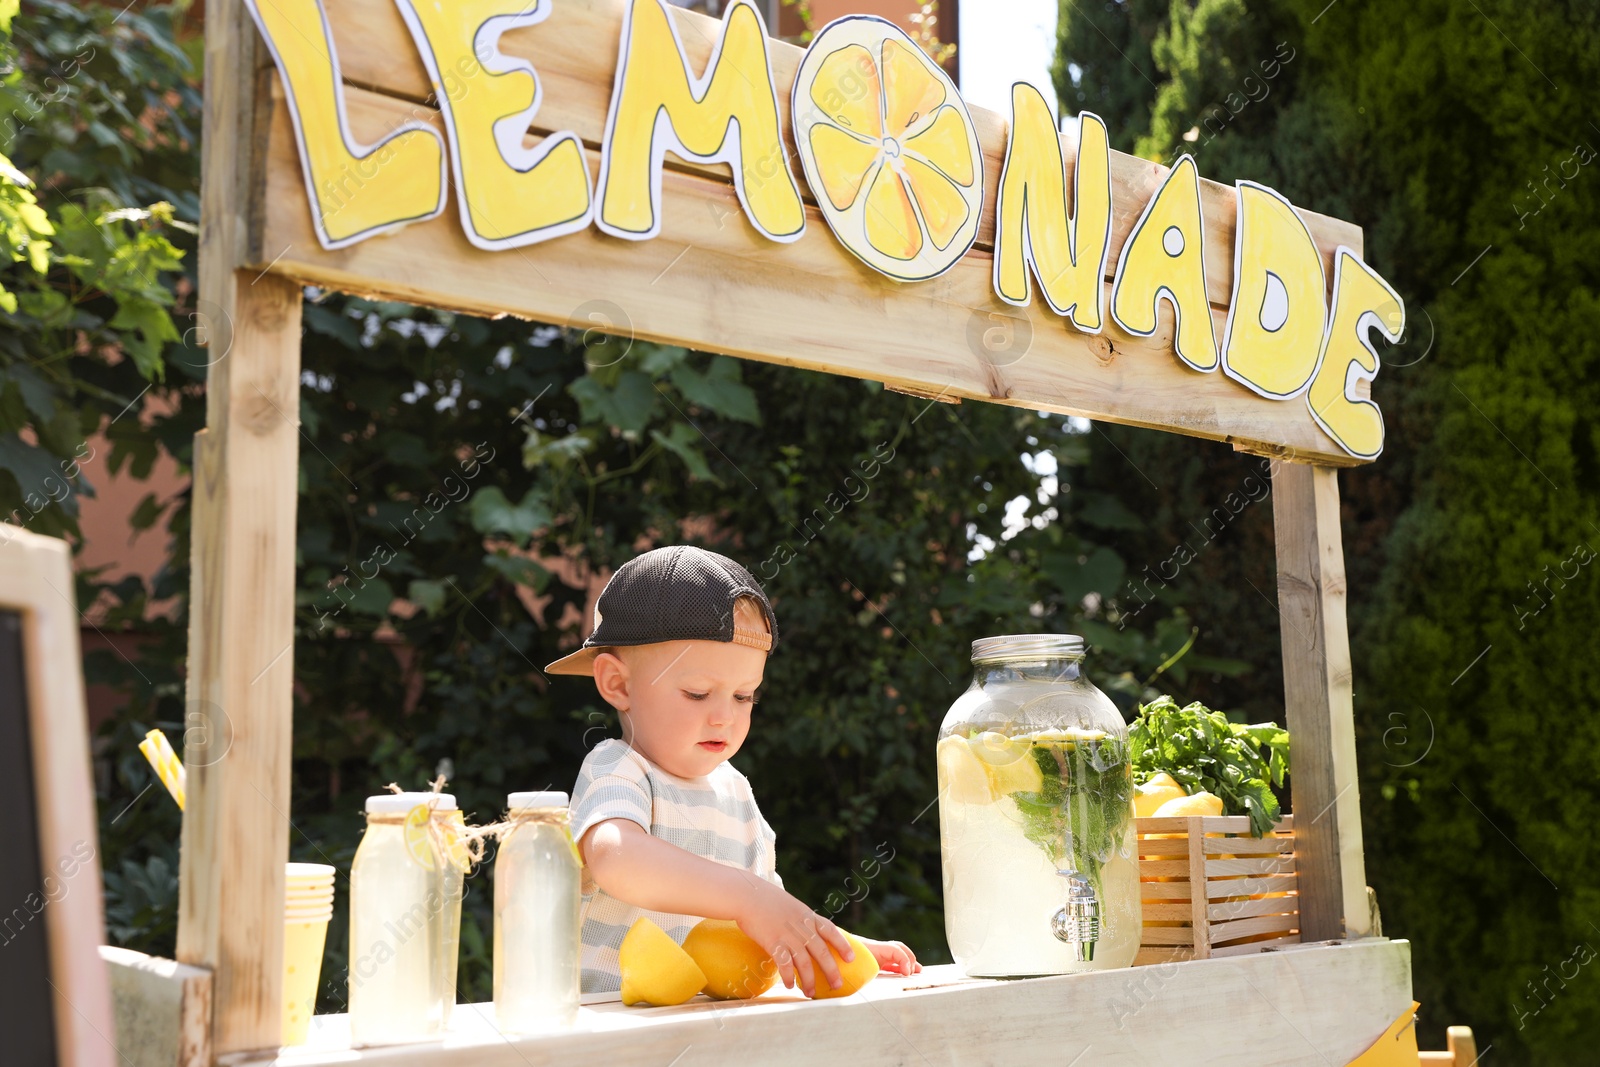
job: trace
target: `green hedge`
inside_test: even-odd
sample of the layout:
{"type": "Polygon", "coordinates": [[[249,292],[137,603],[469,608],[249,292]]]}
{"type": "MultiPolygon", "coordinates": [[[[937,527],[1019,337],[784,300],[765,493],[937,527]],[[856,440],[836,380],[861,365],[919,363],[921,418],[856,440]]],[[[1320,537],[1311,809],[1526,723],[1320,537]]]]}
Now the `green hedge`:
{"type": "MultiPolygon", "coordinates": [[[[1057,85],[1067,110],[1099,110],[1122,146],[1160,160],[1190,149],[1207,178],[1264,180],[1303,206],[1362,224],[1367,257],[1407,299],[1408,340],[1387,352],[1374,391],[1389,430],[1386,452],[1376,464],[1341,475],[1368,877],[1378,894],[1387,934],[1411,939],[1425,1047],[1442,1048],[1444,1025],[1471,1024],[1496,1062],[1591,1063],[1600,981],[1588,963],[1600,942],[1599,858],[1588,829],[1596,812],[1600,679],[1591,648],[1600,584],[1589,558],[1600,550],[1595,406],[1600,399],[1596,265],[1600,260],[1600,131],[1594,123],[1592,84],[1600,61],[1600,14],[1590,5],[1507,2],[1380,4],[1235,0],[1062,6],[1057,85]]],[[[1235,652],[1264,669],[1233,684],[1240,703],[1278,699],[1273,618],[1242,578],[1270,592],[1248,557],[1226,560],[1180,595],[1199,622],[1235,618],[1241,596],[1250,613],[1237,632],[1259,652],[1235,652]]],[[[1186,449],[1157,441],[1124,449],[1163,487],[1174,517],[1201,515],[1243,462],[1208,464],[1197,477],[1186,449]]]]}

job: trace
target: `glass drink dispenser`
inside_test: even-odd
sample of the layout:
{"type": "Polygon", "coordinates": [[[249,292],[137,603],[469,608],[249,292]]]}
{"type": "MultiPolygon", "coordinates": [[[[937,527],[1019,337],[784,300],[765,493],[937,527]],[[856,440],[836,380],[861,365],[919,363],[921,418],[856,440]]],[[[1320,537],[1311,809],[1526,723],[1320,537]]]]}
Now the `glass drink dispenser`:
{"type": "Polygon", "coordinates": [[[1141,912],[1126,726],[1112,701],[1083,675],[1084,641],[1075,635],[993,636],[973,642],[973,683],[949,708],[936,742],[946,934],[953,957],[969,976],[1028,976],[1131,966],[1141,939],[1141,912]]]}

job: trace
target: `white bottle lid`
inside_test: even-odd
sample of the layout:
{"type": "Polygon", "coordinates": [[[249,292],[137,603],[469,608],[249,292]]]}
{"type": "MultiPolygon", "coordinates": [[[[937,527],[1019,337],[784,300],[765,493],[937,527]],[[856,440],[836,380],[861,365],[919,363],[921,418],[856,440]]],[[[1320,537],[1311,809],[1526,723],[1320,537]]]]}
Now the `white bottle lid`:
{"type": "Polygon", "coordinates": [[[514,809],[568,807],[569,799],[567,792],[557,791],[528,791],[510,793],[507,798],[507,810],[514,809]]]}
{"type": "Polygon", "coordinates": [[[388,793],[371,796],[366,799],[365,810],[367,814],[404,815],[420,804],[429,804],[437,811],[453,811],[458,809],[454,794],[426,792],[404,792],[399,794],[388,793]]]}

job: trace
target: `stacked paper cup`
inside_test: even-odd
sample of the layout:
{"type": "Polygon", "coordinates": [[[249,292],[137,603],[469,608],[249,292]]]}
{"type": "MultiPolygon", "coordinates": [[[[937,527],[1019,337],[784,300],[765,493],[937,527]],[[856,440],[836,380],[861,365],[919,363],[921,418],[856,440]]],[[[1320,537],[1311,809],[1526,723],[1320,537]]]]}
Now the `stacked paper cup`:
{"type": "Polygon", "coordinates": [[[335,868],[323,864],[288,863],[286,869],[286,891],[283,994],[284,1002],[282,1041],[284,1045],[299,1045],[306,1041],[316,1001],[327,929],[333,907],[335,868]]]}

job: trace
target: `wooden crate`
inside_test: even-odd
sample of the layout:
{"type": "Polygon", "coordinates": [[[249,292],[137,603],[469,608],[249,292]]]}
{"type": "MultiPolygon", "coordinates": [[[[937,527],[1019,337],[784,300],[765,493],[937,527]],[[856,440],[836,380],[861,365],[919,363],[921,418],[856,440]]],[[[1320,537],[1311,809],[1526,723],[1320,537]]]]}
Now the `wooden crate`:
{"type": "Polygon", "coordinates": [[[1285,815],[1267,837],[1251,838],[1248,817],[1237,816],[1136,819],[1144,931],[1135,965],[1253,953],[1267,947],[1300,941],[1299,902],[1292,817],[1285,815]],[[1195,871],[1203,871],[1204,892],[1194,892],[1195,871]]]}

